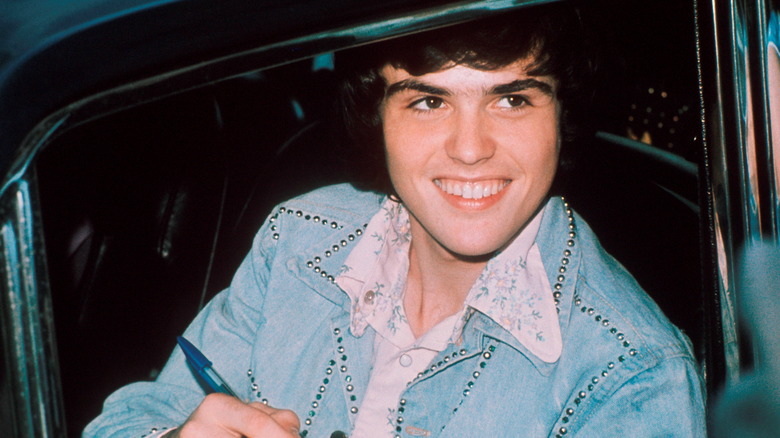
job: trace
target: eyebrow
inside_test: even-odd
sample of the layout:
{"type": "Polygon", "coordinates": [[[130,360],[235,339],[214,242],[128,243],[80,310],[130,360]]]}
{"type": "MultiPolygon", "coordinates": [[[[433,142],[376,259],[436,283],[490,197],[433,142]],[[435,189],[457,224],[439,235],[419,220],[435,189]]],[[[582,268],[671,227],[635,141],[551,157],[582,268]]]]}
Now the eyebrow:
{"type": "MultiPolygon", "coordinates": [[[[535,89],[549,96],[554,94],[553,85],[533,78],[519,79],[508,83],[496,85],[490,89],[489,94],[494,95],[501,95],[514,93],[531,89],[535,89]]],[[[386,90],[385,97],[387,99],[398,93],[408,90],[412,90],[431,95],[442,96],[450,96],[451,92],[445,89],[434,86],[417,80],[412,78],[408,78],[389,85],[386,90]]]]}
{"type": "Polygon", "coordinates": [[[412,78],[408,78],[398,82],[388,85],[385,95],[385,98],[389,98],[398,93],[408,90],[416,91],[427,94],[441,96],[448,96],[452,94],[447,90],[424,83],[412,78]]]}
{"type": "Polygon", "coordinates": [[[526,79],[521,79],[510,82],[511,83],[496,85],[491,89],[490,94],[498,95],[509,94],[530,89],[535,89],[549,96],[553,96],[554,94],[553,86],[546,82],[531,78],[526,79]]]}

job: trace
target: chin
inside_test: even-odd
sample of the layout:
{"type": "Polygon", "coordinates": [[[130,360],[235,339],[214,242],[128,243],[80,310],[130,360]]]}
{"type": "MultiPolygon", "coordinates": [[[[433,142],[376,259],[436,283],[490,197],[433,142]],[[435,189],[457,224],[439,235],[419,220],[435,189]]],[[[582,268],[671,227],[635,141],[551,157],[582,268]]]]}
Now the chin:
{"type": "Polygon", "coordinates": [[[501,248],[502,244],[486,244],[484,239],[472,244],[468,243],[450,246],[446,247],[450,253],[461,259],[467,260],[482,261],[490,258],[501,248]]]}

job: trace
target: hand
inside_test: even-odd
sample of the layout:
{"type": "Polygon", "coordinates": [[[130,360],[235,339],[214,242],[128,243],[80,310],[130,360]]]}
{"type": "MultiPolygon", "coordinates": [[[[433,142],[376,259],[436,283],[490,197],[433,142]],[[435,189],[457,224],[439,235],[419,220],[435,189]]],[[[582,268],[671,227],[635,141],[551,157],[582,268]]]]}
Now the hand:
{"type": "Polygon", "coordinates": [[[190,416],[184,424],[170,434],[166,434],[165,438],[222,437],[274,438],[299,438],[300,423],[296,414],[289,410],[278,410],[261,403],[254,403],[246,404],[234,397],[223,394],[215,393],[207,396],[190,416]]]}

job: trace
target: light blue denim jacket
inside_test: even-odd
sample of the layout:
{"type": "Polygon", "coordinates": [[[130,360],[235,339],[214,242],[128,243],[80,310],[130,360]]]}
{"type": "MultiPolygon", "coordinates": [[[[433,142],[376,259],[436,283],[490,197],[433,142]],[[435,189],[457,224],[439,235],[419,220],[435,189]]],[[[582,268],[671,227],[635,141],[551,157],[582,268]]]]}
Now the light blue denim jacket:
{"type": "MultiPolygon", "coordinates": [[[[448,347],[407,388],[400,399],[394,426],[400,436],[493,437],[706,437],[703,386],[687,338],[675,328],[618,262],[606,254],[587,225],[557,197],[547,204],[537,240],[559,312],[564,351],[556,363],[544,363],[492,320],[476,311],[463,329],[462,343],[448,347]]],[[[246,400],[266,402],[275,407],[291,409],[300,416],[304,437],[329,437],[334,430],[351,431],[370,377],[375,333],[369,328],[360,338],[350,334],[350,299],[333,281],[350,250],[362,236],[364,227],[384,201],[384,197],[342,185],[321,189],[278,206],[257,234],[251,251],[238,270],[230,287],[214,298],[183,334],[209,357],[224,379],[246,400]]],[[[205,396],[177,348],[156,382],[134,383],[119,390],[107,399],[103,413],[88,426],[83,435],[139,437],[181,424],[205,396]]]]}

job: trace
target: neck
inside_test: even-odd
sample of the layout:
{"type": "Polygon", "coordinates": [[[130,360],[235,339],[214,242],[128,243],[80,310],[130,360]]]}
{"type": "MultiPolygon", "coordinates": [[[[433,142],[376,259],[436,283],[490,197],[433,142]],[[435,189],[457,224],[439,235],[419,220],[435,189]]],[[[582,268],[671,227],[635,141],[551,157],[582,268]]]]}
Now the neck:
{"type": "Polygon", "coordinates": [[[423,231],[419,230],[420,226],[413,223],[411,230],[413,235],[409,256],[409,269],[404,297],[404,309],[413,333],[418,338],[447,317],[461,310],[469,290],[481,273],[490,257],[470,258],[458,257],[442,247],[423,231]]]}

